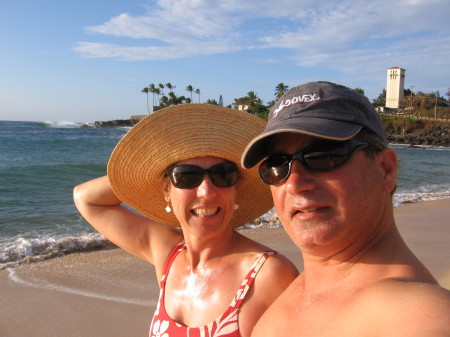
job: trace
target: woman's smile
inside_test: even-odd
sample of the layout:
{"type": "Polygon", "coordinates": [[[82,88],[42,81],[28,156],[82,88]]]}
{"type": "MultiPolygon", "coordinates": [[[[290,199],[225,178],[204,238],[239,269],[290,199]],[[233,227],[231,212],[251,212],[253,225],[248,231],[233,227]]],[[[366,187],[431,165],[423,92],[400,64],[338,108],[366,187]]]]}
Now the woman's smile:
{"type": "Polygon", "coordinates": [[[195,215],[201,217],[206,217],[210,216],[215,215],[220,211],[220,208],[196,208],[198,209],[193,209],[191,212],[195,215]]]}

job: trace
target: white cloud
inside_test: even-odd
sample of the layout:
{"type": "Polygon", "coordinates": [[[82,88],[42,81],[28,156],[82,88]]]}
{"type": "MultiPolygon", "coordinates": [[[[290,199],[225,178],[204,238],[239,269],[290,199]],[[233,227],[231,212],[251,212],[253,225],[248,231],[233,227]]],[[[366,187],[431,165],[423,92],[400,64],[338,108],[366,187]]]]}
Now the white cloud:
{"type": "Polygon", "coordinates": [[[236,27],[236,19],[214,7],[212,2],[200,0],[196,1],[190,0],[181,0],[173,1],[159,0],[157,6],[147,7],[147,14],[140,16],[135,16],[125,13],[114,17],[104,24],[85,28],[89,32],[122,37],[137,38],[135,39],[146,38],[156,39],[170,43],[179,43],[188,40],[201,40],[225,35],[233,31],[236,27]]]}
{"type": "MultiPolygon", "coordinates": [[[[143,15],[120,14],[101,25],[86,28],[95,42],[79,42],[74,49],[84,57],[113,58],[129,61],[138,60],[164,60],[212,54],[237,52],[243,50],[254,50],[253,60],[258,58],[258,49],[271,49],[285,50],[283,60],[304,67],[321,66],[353,74],[361,74],[362,70],[385,68],[390,66],[415,67],[420,63],[423,70],[438,67],[448,68],[450,26],[447,19],[450,5],[447,0],[400,0],[393,3],[386,0],[341,1],[329,0],[320,1],[306,0],[221,0],[156,0],[146,6],[143,15]],[[103,36],[108,36],[108,42],[115,38],[114,43],[102,43],[103,36]]],[[[265,55],[258,62],[267,62],[273,58],[265,55]]]]}
{"type": "Polygon", "coordinates": [[[289,31],[278,34],[271,34],[261,37],[261,42],[267,47],[305,51],[305,50],[330,52],[351,49],[355,42],[359,43],[363,41],[367,44],[379,43],[381,39],[402,39],[420,33],[449,31],[448,17],[441,7],[450,7],[443,1],[436,1],[432,4],[423,4],[415,6],[388,5],[385,1],[340,2],[332,6],[328,3],[314,7],[314,13],[305,18],[291,18],[293,28],[289,31]]]}
{"type": "Polygon", "coordinates": [[[208,55],[222,53],[228,53],[234,51],[233,46],[227,45],[226,41],[199,42],[194,45],[190,44],[182,45],[174,45],[166,47],[151,46],[145,47],[126,47],[117,45],[102,43],[97,43],[81,42],[73,49],[76,51],[85,55],[85,57],[92,58],[116,58],[123,61],[152,61],[176,59],[201,55],[208,55]]]}

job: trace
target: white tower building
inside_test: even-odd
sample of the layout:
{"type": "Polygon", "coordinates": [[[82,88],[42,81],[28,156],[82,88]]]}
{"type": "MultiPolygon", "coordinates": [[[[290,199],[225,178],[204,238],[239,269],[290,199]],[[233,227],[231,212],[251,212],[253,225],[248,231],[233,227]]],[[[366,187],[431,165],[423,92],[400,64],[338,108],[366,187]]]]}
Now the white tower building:
{"type": "Polygon", "coordinates": [[[386,98],[386,107],[388,108],[399,109],[400,101],[404,98],[405,69],[397,67],[387,68],[387,75],[386,98]]]}

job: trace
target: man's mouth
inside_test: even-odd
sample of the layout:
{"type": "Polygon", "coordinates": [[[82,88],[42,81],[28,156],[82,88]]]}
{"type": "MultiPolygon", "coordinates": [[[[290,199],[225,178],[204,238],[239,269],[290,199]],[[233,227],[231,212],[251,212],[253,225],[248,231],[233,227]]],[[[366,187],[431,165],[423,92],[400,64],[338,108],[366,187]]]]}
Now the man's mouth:
{"type": "Polygon", "coordinates": [[[294,213],[309,213],[317,211],[320,208],[310,208],[312,209],[298,210],[294,213]]]}
{"type": "Polygon", "coordinates": [[[314,218],[322,214],[327,211],[328,207],[322,207],[318,205],[315,207],[311,206],[313,207],[307,208],[307,207],[299,209],[300,208],[294,209],[293,208],[292,213],[291,213],[293,217],[297,216],[303,220],[310,219],[314,218]]]}

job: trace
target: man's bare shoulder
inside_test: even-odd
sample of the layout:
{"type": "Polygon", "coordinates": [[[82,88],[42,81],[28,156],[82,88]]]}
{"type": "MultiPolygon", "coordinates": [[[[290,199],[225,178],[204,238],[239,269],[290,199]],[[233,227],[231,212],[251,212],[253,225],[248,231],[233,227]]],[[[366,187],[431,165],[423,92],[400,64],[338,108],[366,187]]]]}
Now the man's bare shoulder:
{"type": "Polygon", "coordinates": [[[295,336],[295,326],[301,325],[299,318],[301,318],[302,309],[300,308],[302,305],[302,296],[300,295],[298,284],[300,277],[297,277],[289,286],[272,304],[263,314],[254,328],[251,337],[260,337],[279,336],[285,333],[292,336],[295,336]]]}
{"type": "Polygon", "coordinates": [[[401,335],[414,336],[450,336],[450,291],[433,284],[389,279],[381,281],[369,286],[361,291],[355,299],[351,306],[351,311],[355,312],[367,326],[376,324],[377,335],[388,336],[397,336],[401,335]]]}
{"type": "Polygon", "coordinates": [[[266,336],[277,336],[281,333],[288,333],[293,336],[362,336],[434,336],[439,337],[450,336],[450,291],[432,284],[394,280],[383,280],[355,291],[330,293],[312,297],[307,295],[301,287],[301,278],[298,278],[275,302],[263,315],[254,330],[252,337],[266,336]]]}
{"type": "Polygon", "coordinates": [[[360,297],[364,299],[367,297],[375,297],[387,300],[383,302],[388,304],[397,301],[403,301],[405,300],[421,302],[428,305],[443,304],[450,302],[450,291],[435,284],[407,280],[391,279],[385,279],[368,286],[361,291],[360,297]]]}
{"type": "Polygon", "coordinates": [[[272,304],[283,292],[295,280],[299,273],[295,265],[284,256],[279,254],[270,256],[265,262],[263,268],[259,271],[258,276],[255,280],[255,293],[260,292],[262,299],[265,299],[268,305],[272,304]]]}

